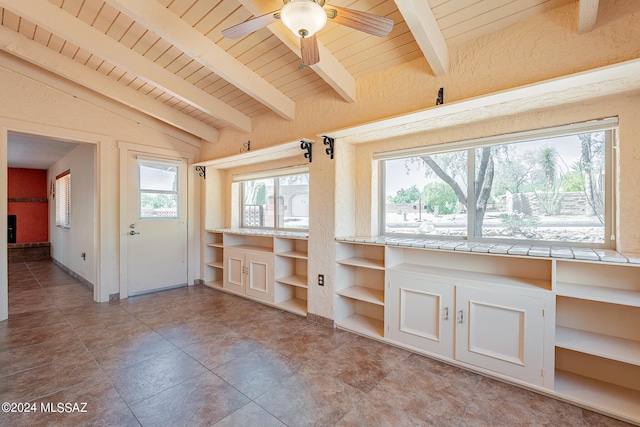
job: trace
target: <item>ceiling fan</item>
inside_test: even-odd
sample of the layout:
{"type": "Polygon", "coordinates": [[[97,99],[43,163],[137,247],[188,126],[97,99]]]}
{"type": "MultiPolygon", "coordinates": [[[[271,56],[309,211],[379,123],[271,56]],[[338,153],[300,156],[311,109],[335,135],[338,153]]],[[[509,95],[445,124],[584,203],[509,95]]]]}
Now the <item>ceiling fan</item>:
{"type": "Polygon", "coordinates": [[[222,31],[223,36],[230,39],[237,39],[245,36],[254,31],[261,29],[279,20],[300,39],[303,66],[312,65],[320,61],[316,33],[323,28],[329,19],[336,23],[370,34],[382,37],[387,35],[393,27],[393,21],[388,18],[373,14],[329,5],[324,9],[325,0],[283,0],[284,5],[282,9],[265,14],[228,28],[222,31]]]}

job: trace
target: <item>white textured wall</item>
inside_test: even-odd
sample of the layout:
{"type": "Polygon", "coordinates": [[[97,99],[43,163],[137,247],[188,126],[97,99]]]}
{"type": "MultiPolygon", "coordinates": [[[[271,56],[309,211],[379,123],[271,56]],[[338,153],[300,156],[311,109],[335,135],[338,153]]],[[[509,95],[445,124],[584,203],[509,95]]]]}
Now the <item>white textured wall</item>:
{"type": "Polygon", "coordinates": [[[56,227],[56,219],[55,212],[58,199],[54,198],[49,205],[49,233],[51,244],[51,257],[95,285],[96,281],[96,244],[95,240],[97,195],[96,186],[96,144],[82,144],[62,159],[55,163],[47,172],[47,183],[55,182],[56,176],[67,170],[71,172],[71,198],[70,229],[56,227]],[[81,258],[81,252],[86,252],[86,261],[81,258]]]}
{"type": "MultiPolygon", "coordinates": [[[[450,48],[451,65],[448,76],[437,78],[430,74],[428,64],[422,59],[357,80],[358,101],[354,104],[345,103],[332,90],[296,103],[296,121],[287,121],[271,113],[253,119],[252,133],[247,135],[232,129],[223,129],[220,133],[219,144],[202,146],[202,158],[211,159],[235,154],[247,139],[252,140],[252,149],[264,148],[301,138],[312,138],[327,132],[434,106],[438,88],[445,87],[445,103],[462,100],[640,57],[640,1],[634,0],[602,1],[596,28],[587,34],[577,34],[577,1],[568,5],[495,33],[450,48]]],[[[349,160],[350,151],[345,147],[337,150],[337,160],[329,161],[320,154],[311,169],[311,208],[323,213],[311,217],[310,232],[310,312],[324,317],[333,318],[333,272],[335,268],[333,253],[333,236],[348,234],[367,234],[376,228],[376,220],[371,212],[375,207],[375,184],[370,156],[374,147],[358,147],[353,161],[349,160]],[[319,272],[327,275],[327,287],[318,290],[314,279],[319,272]],[[317,186],[321,183],[333,183],[335,190],[317,186]],[[345,184],[349,176],[357,177],[352,186],[345,184]]],[[[619,216],[619,249],[630,252],[640,252],[639,228],[634,225],[635,212],[640,211],[640,197],[633,183],[639,178],[632,165],[638,163],[638,115],[633,106],[638,99],[624,99],[606,100],[606,108],[572,106],[570,110],[560,109],[539,112],[430,133],[427,140],[424,135],[375,144],[375,150],[385,151],[396,147],[426,145],[531,128],[546,127],[610,115],[620,115],[621,129],[621,152],[619,216]]]]}

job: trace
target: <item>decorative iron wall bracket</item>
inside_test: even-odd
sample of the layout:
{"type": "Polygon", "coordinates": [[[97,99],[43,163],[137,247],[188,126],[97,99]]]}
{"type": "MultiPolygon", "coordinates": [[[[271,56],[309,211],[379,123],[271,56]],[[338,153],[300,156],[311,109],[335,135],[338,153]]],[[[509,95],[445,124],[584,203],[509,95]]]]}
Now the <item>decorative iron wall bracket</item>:
{"type": "Polygon", "coordinates": [[[444,104],[444,89],[445,88],[441,87],[438,92],[438,96],[436,100],[436,106],[444,104]]]}
{"type": "Polygon", "coordinates": [[[309,163],[313,162],[312,161],[312,142],[302,141],[301,142],[300,148],[307,151],[308,152],[304,153],[304,157],[309,160],[309,163]]]}
{"type": "Polygon", "coordinates": [[[240,149],[240,152],[249,152],[251,149],[250,140],[243,144],[243,148],[240,149]]]}
{"type": "Polygon", "coordinates": [[[195,166],[195,169],[198,174],[201,178],[206,179],[206,167],[204,166],[195,166]]]}
{"type": "Polygon", "coordinates": [[[334,145],[335,139],[327,136],[323,136],[323,143],[324,145],[328,145],[329,147],[325,149],[326,154],[330,156],[330,159],[334,159],[334,145]]]}

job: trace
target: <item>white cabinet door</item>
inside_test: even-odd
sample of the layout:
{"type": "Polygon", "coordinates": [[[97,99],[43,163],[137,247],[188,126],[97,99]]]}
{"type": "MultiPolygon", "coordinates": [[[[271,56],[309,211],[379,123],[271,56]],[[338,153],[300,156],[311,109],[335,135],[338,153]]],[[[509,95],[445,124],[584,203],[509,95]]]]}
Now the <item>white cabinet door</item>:
{"type": "Polygon", "coordinates": [[[511,291],[507,292],[461,286],[456,288],[456,342],[455,359],[526,381],[533,384],[543,385],[544,318],[543,313],[545,302],[543,298],[515,294],[511,291]]]}
{"type": "Polygon", "coordinates": [[[224,248],[224,273],[223,288],[241,294],[245,294],[245,253],[244,251],[232,248],[224,248]]]}
{"type": "Polygon", "coordinates": [[[273,294],[274,278],[273,266],[274,264],[274,255],[270,253],[252,252],[248,251],[245,253],[246,259],[245,268],[247,273],[246,278],[246,295],[269,302],[274,302],[273,294]]]}
{"type": "Polygon", "coordinates": [[[416,275],[407,273],[390,271],[386,274],[389,285],[388,293],[385,297],[385,304],[389,312],[389,327],[387,331],[387,338],[401,344],[409,345],[418,349],[438,354],[453,359],[454,345],[454,287],[449,283],[445,283],[442,278],[426,275],[416,275]]]}

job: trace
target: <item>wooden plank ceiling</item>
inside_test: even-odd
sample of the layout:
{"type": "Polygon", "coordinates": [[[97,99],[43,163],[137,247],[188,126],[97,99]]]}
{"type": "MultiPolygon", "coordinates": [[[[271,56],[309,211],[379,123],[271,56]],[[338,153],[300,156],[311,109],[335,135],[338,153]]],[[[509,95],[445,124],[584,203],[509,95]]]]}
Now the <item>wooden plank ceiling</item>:
{"type": "MultiPolygon", "coordinates": [[[[448,69],[447,47],[506,27],[575,0],[425,0],[330,0],[334,5],[385,16],[394,21],[394,28],[388,36],[380,38],[329,22],[318,34],[321,55],[319,64],[301,69],[298,42],[279,22],[238,40],[228,40],[221,35],[222,30],[260,14],[282,8],[281,0],[0,0],[0,48],[24,59],[209,141],[216,140],[217,130],[228,125],[249,133],[252,118],[272,111],[290,120],[295,120],[295,102],[332,89],[347,102],[356,102],[355,79],[425,56],[435,75],[446,74],[448,69]]],[[[579,0],[590,5],[585,15],[594,22],[597,0],[579,0]]]]}

